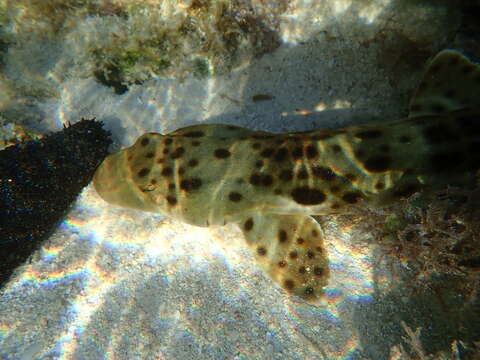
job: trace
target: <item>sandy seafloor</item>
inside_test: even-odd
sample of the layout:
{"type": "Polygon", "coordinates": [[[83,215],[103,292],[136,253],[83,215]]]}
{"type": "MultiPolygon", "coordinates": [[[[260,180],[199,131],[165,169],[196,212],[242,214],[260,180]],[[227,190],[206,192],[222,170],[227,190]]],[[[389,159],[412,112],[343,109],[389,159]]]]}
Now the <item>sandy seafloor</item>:
{"type": "MultiPolygon", "coordinates": [[[[440,337],[445,326],[439,303],[432,297],[418,301],[403,295],[403,290],[394,288],[394,275],[381,256],[367,246],[352,245],[347,227],[341,228],[331,221],[324,222],[332,274],[321,305],[314,307],[286,294],[261,272],[246,248],[240,231],[233,225],[208,229],[189,226],[160,215],[114,207],[102,201],[90,184],[82,193],[72,211],[29,264],[24,266],[5,288],[0,299],[0,360],[55,359],[401,359],[392,347],[406,337],[400,322],[440,337]]],[[[226,75],[202,80],[151,79],[121,95],[89,78],[71,78],[57,85],[62,96],[42,103],[43,125],[50,130],[60,129],[64,123],[77,121],[82,117],[97,117],[112,132],[116,148],[130,145],[144,132],[169,132],[184,126],[208,122],[223,122],[272,132],[297,131],[350,124],[370,118],[378,122],[406,115],[408,96],[419,79],[400,72],[394,62],[388,67],[379,66],[378,51],[382,32],[400,30],[421,41],[436,41],[438,33],[448,18],[441,10],[409,1],[395,21],[388,22],[391,2],[377,0],[352,13],[350,1],[325,1],[322,6],[313,1],[297,1],[288,13],[282,15],[280,33],[283,44],[275,51],[240,67],[226,75]],[[256,94],[273,95],[271,100],[254,102],[251,97],[256,94]],[[311,110],[312,114],[303,116],[299,110],[311,110]]]]}

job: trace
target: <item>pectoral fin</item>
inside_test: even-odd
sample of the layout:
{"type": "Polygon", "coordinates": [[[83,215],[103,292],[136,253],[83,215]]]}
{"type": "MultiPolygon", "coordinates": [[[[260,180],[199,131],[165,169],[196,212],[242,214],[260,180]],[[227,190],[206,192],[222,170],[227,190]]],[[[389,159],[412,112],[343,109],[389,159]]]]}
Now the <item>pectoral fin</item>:
{"type": "Polygon", "coordinates": [[[422,80],[415,94],[412,98],[410,106],[410,117],[426,115],[434,115],[467,108],[476,108],[479,106],[477,93],[480,89],[480,65],[473,63],[459,52],[454,50],[443,50],[434,57],[427,68],[422,80]]]}
{"type": "Polygon", "coordinates": [[[327,257],[323,242],[323,233],[320,226],[312,217],[305,215],[285,215],[256,213],[245,217],[239,224],[245,236],[247,243],[252,250],[257,261],[272,279],[288,292],[296,295],[310,302],[314,301],[321,293],[328,280],[329,272],[327,257]]]}

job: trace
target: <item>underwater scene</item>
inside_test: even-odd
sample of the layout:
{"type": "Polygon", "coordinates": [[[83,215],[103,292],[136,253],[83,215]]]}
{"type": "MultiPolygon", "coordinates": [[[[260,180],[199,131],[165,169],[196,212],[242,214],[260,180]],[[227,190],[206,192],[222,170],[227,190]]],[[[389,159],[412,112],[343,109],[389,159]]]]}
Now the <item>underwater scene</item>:
{"type": "Polygon", "coordinates": [[[480,71],[480,3],[475,0],[14,0],[0,0],[0,360],[100,359],[111,360],[165,359],[406,360],[480,360],[480,71]]]}

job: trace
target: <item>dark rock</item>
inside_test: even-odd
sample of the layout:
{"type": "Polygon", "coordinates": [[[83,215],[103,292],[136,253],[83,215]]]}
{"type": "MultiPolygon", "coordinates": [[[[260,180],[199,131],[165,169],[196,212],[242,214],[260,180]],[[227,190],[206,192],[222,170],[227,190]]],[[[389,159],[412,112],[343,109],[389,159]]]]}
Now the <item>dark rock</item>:
{"type": "Polygon", "coordinates": [[[91,181],[94,171],[108,153],[108,148],[111,143],[109,132],[103,129],[101,121],[81,119],[81,121],[58,132],[41,139],[15,145],[0,151],[0,287],[6,282],[15,268],[25,262],[34,251],[40,247],[41,242],[49,236],[64,217],[82,189],[91,181]]]}

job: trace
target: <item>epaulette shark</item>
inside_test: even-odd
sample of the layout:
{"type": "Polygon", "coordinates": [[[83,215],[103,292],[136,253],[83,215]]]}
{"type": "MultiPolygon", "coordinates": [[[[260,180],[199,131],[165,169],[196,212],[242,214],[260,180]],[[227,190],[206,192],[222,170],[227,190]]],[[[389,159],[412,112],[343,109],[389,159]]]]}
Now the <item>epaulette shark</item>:
{"type": "Polygon", "coordinates": [[[202,227],[237,223],[258,263],[273,280],[287,291],[311,302],[317,300],[329,278],[328,258],[320,225],[310,216],[345,212],[362,202],[376,206],[384,206],[426,188],[431,188],[462,179],[480,167],[480,66],[471,62],[456,50],[443,50],[432,59],[409,105],[409,116],[401,120],[335,129],[288,133],[268,133],[225,124],[202,124],[182,128],[168,134],[148,133],[141,136],[134,145],[108,156],[97,170],[93,181],[96,191],[106,202],[125,207],[161,213],[189,224],[202,227]]]}

